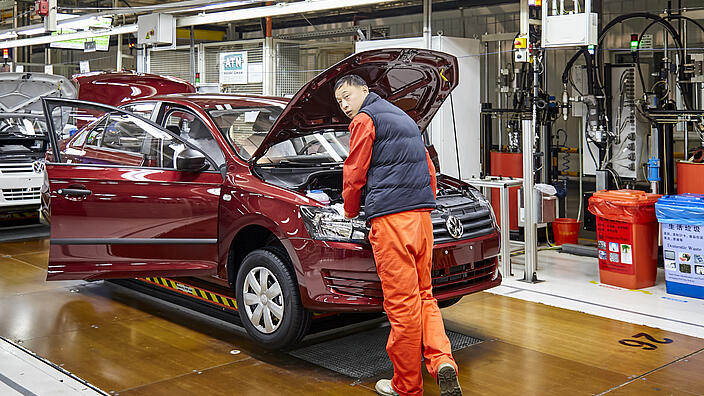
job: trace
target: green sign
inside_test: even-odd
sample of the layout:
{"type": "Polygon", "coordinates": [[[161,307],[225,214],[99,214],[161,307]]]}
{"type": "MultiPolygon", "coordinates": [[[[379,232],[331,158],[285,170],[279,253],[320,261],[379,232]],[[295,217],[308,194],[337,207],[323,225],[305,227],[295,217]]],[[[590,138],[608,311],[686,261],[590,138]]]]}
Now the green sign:
{"type": "MultiPolygon", "coordinates": [[[[86,48],[85,41],[95,41],[95,49],[99,51],[108,51],[109,47],[110,35],[104,35],[106,36],[101,36],[89,38],[82,38],[65,40],[51,43],[50,47],[55,48],[70,49],[83,50],[86,48]]],[[[94,28],[109,28],[111,25],[111,21],[107,19],[105,20],[101,20],[91,25],[94,28]]],[[[68,28],[60,28],[57,32],[52,32],[52,36],[58,36],[77,32],[77,30],[68,28]]]]}

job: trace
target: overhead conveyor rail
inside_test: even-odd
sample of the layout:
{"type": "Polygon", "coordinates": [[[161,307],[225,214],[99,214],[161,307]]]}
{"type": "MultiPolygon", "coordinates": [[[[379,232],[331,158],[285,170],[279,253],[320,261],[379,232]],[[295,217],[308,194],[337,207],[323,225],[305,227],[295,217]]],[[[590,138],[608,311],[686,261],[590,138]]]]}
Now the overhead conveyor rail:
{"type": "MultiPolygon", "coordinates": [[[[185,27],[238,21],[245,20],[331,10],[335,9],[366,6],[391,2],[393,0],[350,0],[343,2],[336,0],[310,0],[287,3],[281,3],[274,5],[224,11],[179,17],[175,18],[176,27],[185,27]]],[[[48,35],[28,38],[7,40],[1,42],[3,48],[12,48],[48,44],[53,42],[84,38],[125,34],[137,32],[137,23],[103,29],[99,29],[60,35],[48,35]]],[[[21,34],[30,29],[43,27],[40,24],[29,28],[13,30],[0,31],[0,37],[13,32],[21,34]]],[[[92,16],[118,14],[117,12],[86,15],[79,18],[86,18],[92,16]]],[[[182,2],[189,3],[182,8],[185,12],[193,9],[191,2],[182,2]]],[[[175,11],[179,9],[170,7],[163,10],[175,11]]],[[[156,10],[152,7],[148,7],[149,13],[156,10]]],[[[137,12],[141,11],[138,7],[137,12]]],[[[134,12],[131,8],[130,13],[134,12]]]]}

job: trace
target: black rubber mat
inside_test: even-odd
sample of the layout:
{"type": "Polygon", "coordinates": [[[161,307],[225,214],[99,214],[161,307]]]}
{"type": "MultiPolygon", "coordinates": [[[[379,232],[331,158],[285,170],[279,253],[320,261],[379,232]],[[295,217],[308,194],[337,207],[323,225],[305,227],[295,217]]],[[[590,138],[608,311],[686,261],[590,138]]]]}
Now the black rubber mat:
{"type": "MultiPolygon", "coordinates": [[[[392,365],[386,352],[386,344],[390,330],[389,325],[316,344],[293,350],[289,354],[300,359],[350,377],[358,379],[374,377],[383,373],[392,371],[392,365]]],[[[481,342],[482,340],[463,334],[447,330],[446,332],[451,343],[453,352],[481,342]]]]}

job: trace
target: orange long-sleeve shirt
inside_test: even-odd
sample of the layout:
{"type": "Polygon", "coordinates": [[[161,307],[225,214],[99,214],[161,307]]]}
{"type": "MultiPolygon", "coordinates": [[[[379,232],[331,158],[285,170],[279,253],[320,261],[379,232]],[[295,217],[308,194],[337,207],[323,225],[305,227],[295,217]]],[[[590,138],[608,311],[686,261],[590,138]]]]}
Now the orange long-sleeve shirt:
{"type": "MultiPolygon", "coordinates": [[[[362,190],[366,184],[367,180],[367,174],[372,154],[373,144],[376,136],[375,127],[373,121],[369,115],[365,113],[360,113],[355,116],[350,124],[349,129],[351,133],[349,154],[343,165],[343,189],[342,194],[344,202],[345,217],[352,218],[358,216],[360,209],[362,190]]],[[[437,184],[435,168],[430,158],[429,154],[426,149],[426,154],[431,180],[431,185],[434,195],[437,190],[437,184]]]]}

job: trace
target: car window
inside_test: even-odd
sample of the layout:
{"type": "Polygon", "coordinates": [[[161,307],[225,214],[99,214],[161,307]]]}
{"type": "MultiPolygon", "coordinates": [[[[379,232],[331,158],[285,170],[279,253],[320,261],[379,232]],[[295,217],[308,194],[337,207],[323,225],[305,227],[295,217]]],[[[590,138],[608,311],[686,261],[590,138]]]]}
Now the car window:
{"type": "Polygon", "coordinates": [[[156,102],[142,102],[138,103],[134,103],[121,106],[119,107],[147,119],[151,119],[154,110],[156,106],[156,102]]]}
{"type": "Polygon", "coordinates": [[[184,144],[158,127],[139,117],[118,111],[101,111],[91,108],[59,106],[53,109],[52,114],[55,129],[58,133],[59,148],[64,162],[88,164],[119,165],[165,168],[175,168],[174,159],[178,153],[186,149],[184,144]]]}
{"type": "Polygon", "coordinates": [[[197,147],[215,161],[216,164],[219,168],[225,165],[225,158],[220,147],[207,126],[199,117],[190,112],[182,110],[172,110],[167,113],[164,124],[165,128],[197,147]]]}

